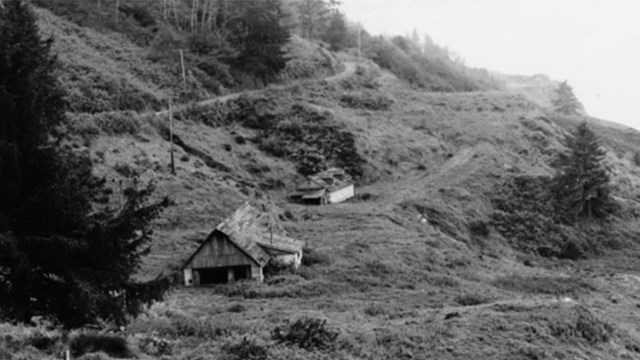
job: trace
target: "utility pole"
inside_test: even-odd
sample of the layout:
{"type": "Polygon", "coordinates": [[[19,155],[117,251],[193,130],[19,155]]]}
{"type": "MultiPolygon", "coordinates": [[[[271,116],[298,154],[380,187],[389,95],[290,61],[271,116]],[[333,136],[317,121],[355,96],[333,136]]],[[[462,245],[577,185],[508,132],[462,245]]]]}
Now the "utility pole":
{"type": "Polygon", "coordinates": [[[172,175],[176,175],[175,168],[174,153],[173,130],[173,122],[172,107],[172,103],[170,99],[169,102],[169,106],[170,138],[170,153],[171,167],[171,171],[172,175]]]}

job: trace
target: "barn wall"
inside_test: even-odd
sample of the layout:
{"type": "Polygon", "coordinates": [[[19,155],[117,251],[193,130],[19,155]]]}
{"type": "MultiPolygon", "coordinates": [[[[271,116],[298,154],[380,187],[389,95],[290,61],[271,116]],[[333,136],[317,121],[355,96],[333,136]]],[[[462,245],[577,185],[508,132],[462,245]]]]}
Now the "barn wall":
{"type": "Polygon", "coordinates": [[[285,264],[292,265],[297,268],[301,265],[302,253],[302,251],[299,252],[294,254],[284,254],[276,255],[275,258],[285,264]]]}
{"type": "Polygon", "coordinates": [[[346,187],[329,193],[329,203],[338,203],[346,200],[354,196],[355,194],[355,190],[354,185],[350,185],[346,187]]]}
{"type": "Polygon", "coordinates": [[[186,267],[191,269],[223,267],[247,265],[255,265],[255,262],[236,246],[228,240],[224,234],[215,232],[206,242],[192,259],[186,267]]]}
{"type": "Polygon", "coordinates": [[[251,277],[254,281],[255,280],[262,282],[264,279],[262,268],[256,264],[254,264],[251,268],[251,277]]]}

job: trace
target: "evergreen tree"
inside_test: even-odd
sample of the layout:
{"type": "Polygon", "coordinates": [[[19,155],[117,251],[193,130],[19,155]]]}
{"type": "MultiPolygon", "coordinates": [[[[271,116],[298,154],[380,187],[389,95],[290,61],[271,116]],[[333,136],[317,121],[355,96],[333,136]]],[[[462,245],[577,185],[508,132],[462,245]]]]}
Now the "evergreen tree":
{"type": "Polygon", "coordinates": [[[302,36],[312,41],[316,36],[322,32],[329,16],[331,8],[338,5],[338,3],[334,1],[328,3],[323,0],[301,0],[298,4],[299,19],[302,30],[302,36]]]}
{"type": "Polygon", "coordinates": [[[322,40],[328,43],[332,51],[340,51],[348,46],[349,38],[349,32],[347,26],[346,20],[343,14],[337,11],[330,16],[329,25],[326,31],[322,36],[322,40]]]}
{"type": "Polygon", "coordinates": [[[286,65],[283,47],[289,40],[290,34],[280,23],[284,16],[280,8],[280,0],[249,0],[245,6],[243,15],[231,22],[230,26],[232,30],[232,42],[239,50],[239,54],[234,60],[234,66],[256,76],[265,82],[275,77],[286,65]]]}
{"type": "Polygon", "coordinates": [[[602,162],[606,153],[599,145],[597,137],[584,121],[575,130],[572,135],[566,138],[567,153],[561,155],[556,164],[556,174],[553,180],[552,193],[555,203],[554,208],[559,219],[566,223],[572,223],[581,218],[605,218],[614,211],[615,205],[610,192],[609,175],[602,162]]]}
{"type": "Polygon", "coordinates": [[[144,306],[161,297],[168,284],[165,278],[143,283],[131,281],[149,240],[149,223],[166,204],[167,200],[146,206],[152,187],[139,191],[132,189],[127,193],[128,203],[119,211],[99,211],[90,200],[101,190],[100,183],[94,178],[89,157],[61,147],[56,126],[63,122],[65,109],[64,94],[55,78],[56,60],[50,53],[51,40],[42,41],[39,36],[35,15],[24,0],[8,0],[0,11],[0,87],[0,105],[4,112],[0,120],[0,318],[28,322],[33,315],[52,316],[68,327],[75,327],[101,319],[121,323],[138,314],[144,306]]]}
{"type": "Polygon", "coordinates": [[[556,98],[552,102],[555,111],[562,114],[569,115],[579,115],[579,110],[583,107],[579,101],[574,94],[571,86],[565,81],[560,84],[556,90],[556,98]]]}

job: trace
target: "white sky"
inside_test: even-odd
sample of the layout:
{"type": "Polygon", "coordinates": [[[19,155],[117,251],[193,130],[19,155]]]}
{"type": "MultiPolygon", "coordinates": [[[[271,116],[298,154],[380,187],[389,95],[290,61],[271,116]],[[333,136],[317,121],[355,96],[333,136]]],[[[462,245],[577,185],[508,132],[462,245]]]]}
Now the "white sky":
{"type": "Polygon", "coordinates": [[[360,23],[372,34],[407,35],[415,28],[421,36],[426,33],[438,44],[449,47],[464,58],[469,66],[485,68],[505,73],[528,75],[543,73],[556,80],[568,80],[589,114],[603,119],[621,123],[640,129],[640,115],[636,114],[640,99],[640,0],[343,0],[342,9],[349,19],[360,23]]]}

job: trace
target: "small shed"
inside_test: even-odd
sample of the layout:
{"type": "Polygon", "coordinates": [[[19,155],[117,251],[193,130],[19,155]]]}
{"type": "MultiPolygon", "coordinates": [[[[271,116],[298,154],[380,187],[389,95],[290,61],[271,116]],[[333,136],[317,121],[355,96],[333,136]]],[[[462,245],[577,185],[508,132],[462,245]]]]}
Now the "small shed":
{"type": "Polygon", "coordinates": [[[295,191],[290,196],[294,201],[311,204],[332,204],[342,202],[355,196],[355,183],[350,175],[346,173],[343,169],[336,168],[332,168],[325,171],[309,176],[301,183],[297,186],[295,191]]]}
{"type": "Polygon", "coordinates": [[[303,242],[280,235],[274,234],[262,225],[263,221],[263,215],[250,205],[247,202],[221,223],[214,230],[187,261],[183,269],[184,281],[186,286],[226,283],[244,279],[263,280],[263,267],[272,259],[278,259],[283,262],[297,266],[301,263],[303,242]]]}

